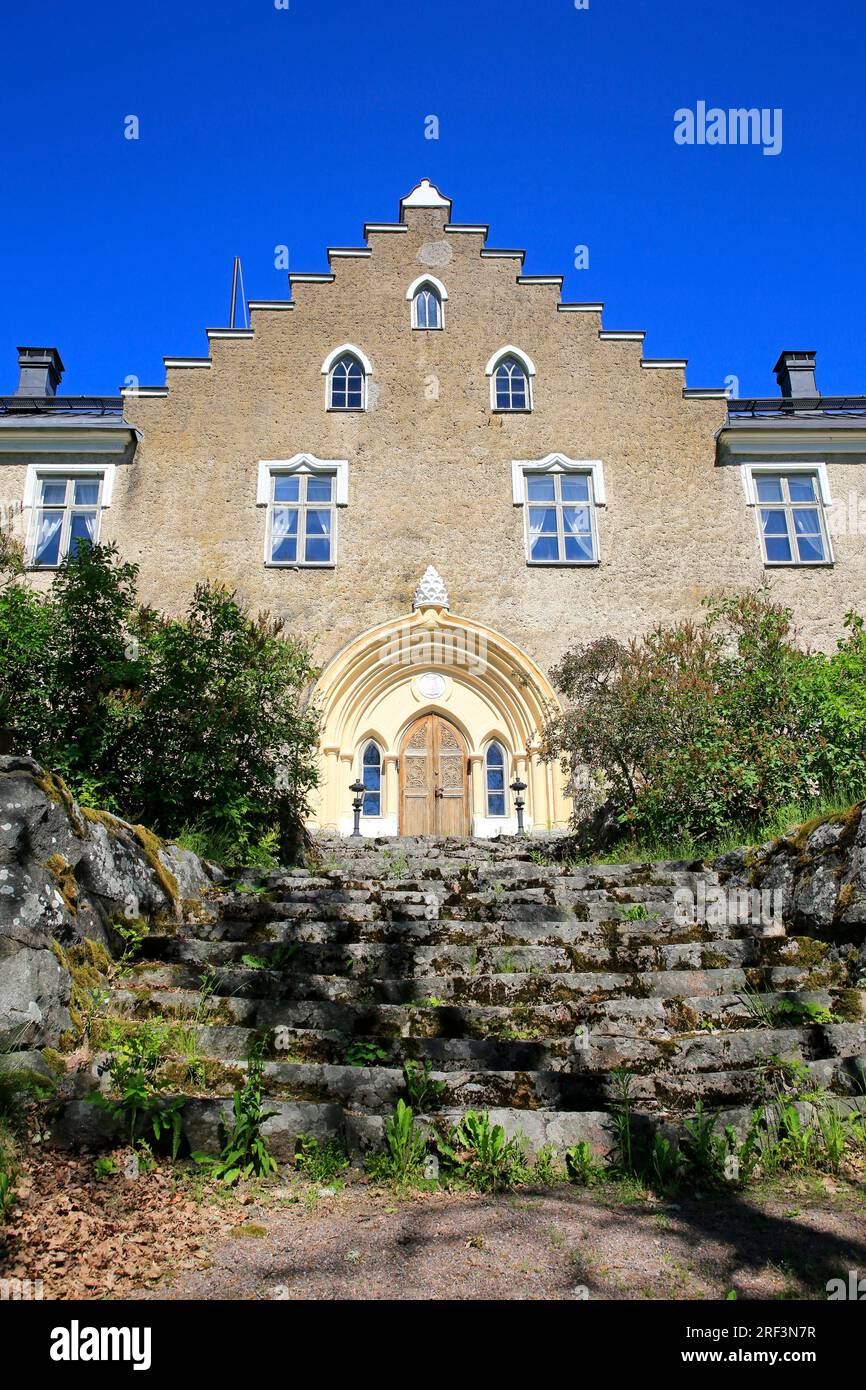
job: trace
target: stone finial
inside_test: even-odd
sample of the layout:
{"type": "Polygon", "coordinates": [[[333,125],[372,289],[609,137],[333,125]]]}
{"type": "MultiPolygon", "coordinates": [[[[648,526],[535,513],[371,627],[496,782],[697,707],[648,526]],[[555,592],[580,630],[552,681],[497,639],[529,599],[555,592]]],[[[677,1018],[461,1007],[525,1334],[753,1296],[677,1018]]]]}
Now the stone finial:
{"type": "Polygon", "coordinates": [[[416,589],[413,601],[413,611],[434,608],[448,610],[449,602],[447,590],[443,581],[436,569],[432,566],[428,566],[420,580],[416,589]]]}

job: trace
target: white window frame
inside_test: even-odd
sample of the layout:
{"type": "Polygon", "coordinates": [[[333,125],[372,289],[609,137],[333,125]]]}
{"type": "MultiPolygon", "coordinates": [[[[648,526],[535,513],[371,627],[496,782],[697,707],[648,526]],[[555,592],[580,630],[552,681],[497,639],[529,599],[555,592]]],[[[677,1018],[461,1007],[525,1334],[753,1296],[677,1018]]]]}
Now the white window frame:
{"type": "MultiPolygon", "coordinates": [[[[56,565],[35,564],[38,516],[40,510],[39,483],[41,479],[66,479],[68,493],[68,481],[80,479],[99,482],[98,498],[95,508],[97,513],[94,540],[94,545],[99,543],[103,512],[111,505],[116,465],[111,464],[78,466],[71,462],[66,464],[28,465],[25,476],[23,507],[32,509],[27,527],[27,538],[25,546],[25,567],[37,571],[56,571],[68,553],[68,541],[69,519],[74,508],[65,503],[63,508],[46,508],[50,510],[64,510],[62,526],[59,559],[56,565]]],[[[95,510],[92,506],[80,510],[95,510]]]]}
{"type": "MultiPolygon", "coordinates": [[[[379,754],[379,787],[378,791],[379,805],[379,810],[377,814],[371,815],[364,811],[362,802],[361,820],[381,820],[386,813],[385,800],[385,785],[384,750],[380,741],[371,735],[362,740],[358,754],[358,778],[362,783],[364,779],[364,758],[367,748],[373,745],[379,754]]],[[[366,790],[362,799],[366,801],[366,790]]]]}
{"type": "Polygon", "coordinates": [[[490,408],[495,413],[506,415],[521,415],[531,413],[534,408],[534,380],[536,369],[532,359],[520,349],[512,345],[506,345],[493,354],[486,365],[485,373],[490,379],[490,408]],[[515,358],[525,370],[527,384],[527,405],[521,409],[499,408],[496,399],[496,372],[502,361],[509,357],[515,358]]]}
{"type": "Polygon", "coordinates": [[[374,371],[371,362],[359,348],[350,343],[345,343],[330,352],[321,366],[321,372],[325,379],[325,404],[328,411],[337,414],[354,414],[366,412],[369,398],[368,382],[374,371]],[[337,362],[346,355],[354,357],[362,370],[362,406],[333,406],[332,401],[332,371],[337,362]]]}
{"type": "Polygon", "coordinates": [[[430,331],[440,331],[444,329],[444,305],[449,296],[444,284],[434,276],[428,275],[422,275],[411,284],[406,294],[406,299],[411,302],[411,326],[413,330],[421,332],[430,331]],[[427,326],[419,325],[417,321],[417,301],[419,293],[424,289],[433,290],[439,299],[439,326],[435,329],[431,329],[427,326]]]}
{"type": "Polygon", "coordinates": [[[552,567],[589,569],[598,567],[601,561],[599,528],[597,521],[597,510],[607,504],[602,460],[574,460],[560,453],[552,453],[539,460],[516,460],[512,462],[512,497],[514,506],[524,507],[524,547],[526,564],[534,568],[552,567]],[[593,560],[578,560],[536,561],[531,558],[531,540],[529,530],[529,509],[526,475],[576,475],[589,476],[591,497],[589,503],[594,555],[593,560]]]}
{"type": "MultiPolygon", "coordinates": [[[[258,467],[256,505],[267,509],[264,542],[264,563],[267,568],[292,569],[328,569],[336,567],[338,539],[338,508],[348,505],[348,460],[321,460],[310,454],[299,454],[288,460],[260,460],[258,467]],[[275,505],[273,497],[275,478],[285,476],[313,477],[332,476],[334,480],[332,500],[327,504],[311,504],[316,507],[328,506],[332,512],[332,533],[331,558],[327,561],[307,561],[301,558],[291,561],[271,560],[272,524],[273,510],[275,505]]],[[[298,549],[300,555],[302,534],[299,524],[298,549]]],[[[303,510],[306,504],[299,500],[298,509],[303,510]]],[[[305,491],[305,484],[299,491],[305,491]]]]}
{"type": "Polygon", "coordinates": [[[764,567],[770,569],[810,569],[831,567],[836,563],[831,540],[828,511],[834,504],[831,496],[826,461],[788,462],[781,460],[777,462],[741,463],[741,479],[747,506],[753,509],[760,556],[764,567]],[[816,480],[816,498],[814,507],[817,511],[826,553],[823,560],[809,561],[799,560],[795,534],[790,523],[791,512],[798,505],[806,506],[810,504],[768,504],[760,501],[757,494],[756,479],[765,476],[774,477],[792,475],[809,475],[816,480]],[[773,561],[768,558],[760,515],[761,508],[768,506],[783,510],[788,524],[788,538],[792,556],[791,561],[773,561]]]}

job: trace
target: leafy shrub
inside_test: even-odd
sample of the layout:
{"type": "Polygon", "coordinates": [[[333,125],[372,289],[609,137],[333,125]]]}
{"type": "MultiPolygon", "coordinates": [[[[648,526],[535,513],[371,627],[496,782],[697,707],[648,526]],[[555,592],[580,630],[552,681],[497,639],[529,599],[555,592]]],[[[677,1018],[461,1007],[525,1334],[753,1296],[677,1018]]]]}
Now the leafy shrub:
{"type": "Polygon", "coordinates": [[[595,1186],[603,1176],[601,1167],[594,1159],[589,1141],[579,1141],[565,1150],[566,1173],[570,1181],[576,1185],[589,1188],[595,1186]]]}
{"type": "Polygon", "coordinates": [[[650,842],[716,837],[762,822],[776,809],[844,789],[854,800],[866,785],[866,632],[862,618],[850,612],[845,619],[846,633],[831,656],[804,651],[796,644],[791,611],[770,601],[764,592],[750,592],[731,599],[705,602],[705,620],[658,628],[626,645],[608,636],[568,652],[553,673],[554,682],[568,704],[563,713],[552,713],[546,729],[546,755],[560,758],[572,776],[576,820],[581,821],[610,799],[622,830],[650,842]]]}
{"type": "Polygon", "coordinates": [[[368,1159],[368,1170],[374,1178],[403,1185],[421,1177],[426,1154],[426,1138],[415,1122],[413,1111],[402,1099],[398,1099],[393,1115],[385,1120],[386,1150],[384,1154],[371,1154],[368,1159]]]}
{"type": "Polygon", "coordinates": [[[177,1157],[181,1136],[181,1113],[184,1102],[180,1096],[166,1101],[163,1095],[167,1084],[158,1074],[158,1069],[164,1059],[165,1030],[155,1025],[145,1024],[120,1042],[110,1064],[112,1088],[119,1094],[111,1097],[95,1091],[87,1098],[91,1103],[106,1111],[124,1127],[130,1144],[134,1143],[139,1130],[151,1134],[157,1142],[170,1135],[172,1159],[177,1157]]]}
{"type": "Polygon", "coordinates": [[[63,561],[48,594],[36,594],[15,579],[0,588],[0,695],[23,748],[66,779],[85,804],[98,805],[167,836],[198,835],[202,844],[219,846],[222,859],[272,861],[277,845],[285,857],[297,848],[308,792],[315,783],[316,713],[305,701],[314,672],[306,647],[288,637],[281,622],[264,615],[253,619],[225,587],[206,583],[196,587],[185,619],[171,619],[137,604],[137,566],[122,563],[113,545],[81,545],[63,561]]]}
{"type": "Polygon", "coordinates": [[[241,1178],[266,1177],[278,1170],[277,1162],[270,1153],[267,1139],[261,1132],[263,1124],[278,1112],[262,1110],[263,1068],[260,1058],[251,1057],[248,1064],[248,1075],[243,1089],[233,1094],[233,1122],[220,1156],[215,1159],[207,1155],[195,1154],[194,1158],[211,1170],[212,1174],[226,1186],[231,1186],[241,1178]]]}
{"type": "Polygon", "coordinates": [[[328,1183],[339,1178],[348,1169],[350,1160],[341,1145],[335,1139],[319,1140],[314,1135],[298,1135],[295,1167],[313,1183],[328,1183]]]}
{"type": "Polygon", "coordinates": [[[529,1173],[524,1157],[524,1142],[522,1134],[507,1140],[502,1125],[491,1124],[489,1113],[468,1111],[451,1130],[447,1138],[438,1140],[438,1148],[444,1165],[454,1178],[482,1191],[492,1192],[513,1186],[528,1179],[529,1173]]]}
{"type": "Polygon", "coordinates": [[[416,1111],[425,1113],[437,1108],[446,1089],[446,1083],[432,1079],[432,1062],[429,1057],[422,1060],[409,1059],[404,1063],[403,1074],[409,1101],[416,1111]]]}
{"type": "Polygon", "coordinates": [[[388,1059],[388,1053],[375,1041],[358,1040],[351,1043],[346,1051],[345,1065],[356,1067],[372,1067],[377,1066],[388,1059]]]}

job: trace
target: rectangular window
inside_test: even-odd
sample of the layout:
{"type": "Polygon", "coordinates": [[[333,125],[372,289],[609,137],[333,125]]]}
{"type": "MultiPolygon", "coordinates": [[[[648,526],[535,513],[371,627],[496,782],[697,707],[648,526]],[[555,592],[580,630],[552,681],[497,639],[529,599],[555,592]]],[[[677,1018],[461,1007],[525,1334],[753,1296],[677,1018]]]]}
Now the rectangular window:
{"type": "Polygon", "coordinates": [[[335,523],[334,491],[335,474],[285,474],[273,473],[272,478],[270,516],[269,563],[276,565],[326,566],[333,564],[335,523]]]}
{"type": "Polygon", "coordinates": [[[103,479],[101,475],[82,477],[53,475],[37,476],[33,524],[29,563],[35,568],[56,568],[69,553],[74,554],[80,542],[94,544],[98,538],[103,479]]]}
{"type": "Polygon", "coordinates": [[[764,559],[768,565],[804,565],[829,563],[830,557],[823,507],[815,473],[753,474],[764,559]]]}
{"type": "Polygon", "coordinates": [[[530,563],[575,565],[597,563],[597,556],[591,474],[540,474],[526,473],[526,515],[528,558],[530,563]]]}

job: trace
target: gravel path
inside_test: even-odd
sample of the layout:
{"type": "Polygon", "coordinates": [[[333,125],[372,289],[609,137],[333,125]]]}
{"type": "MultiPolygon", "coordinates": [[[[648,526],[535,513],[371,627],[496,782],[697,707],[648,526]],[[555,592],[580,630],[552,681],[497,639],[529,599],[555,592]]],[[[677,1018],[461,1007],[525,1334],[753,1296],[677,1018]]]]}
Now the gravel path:
{"type": "Polygon", "coordinates": [[[211,1246],[211,1263],[180,1273],[172,1287],[150,1288],[145,1297],[161,1299],[576,1299],[723,1299],[732,1288],[739,1298],[826,1298],[826,1281],[855,1269],[866,1272],[866,1197],[850,1188],[808,1198],[794,1190],[763,1196],[683,1199],[673,1203],[627,1202],[614,1190],[579,1191],[566,1185],[543,1191],[485,1197],[472,1194],[420,1194],[401,1199],[359,1184],[331,1196],[299,1196],[296,1189],[276,1190],[263,1202],[243,1208],[242,1223],[211,1246]]]}

